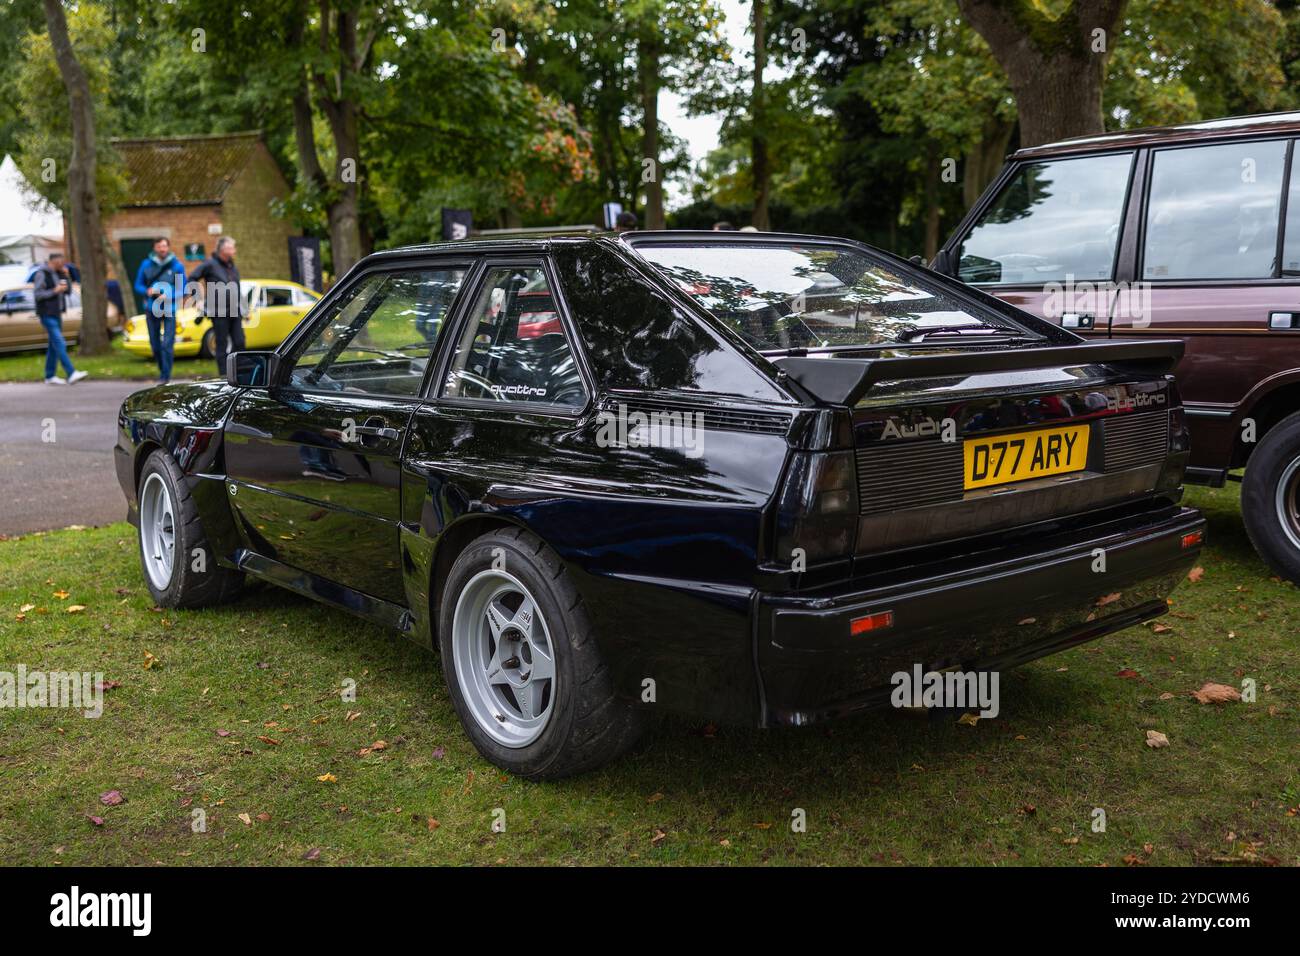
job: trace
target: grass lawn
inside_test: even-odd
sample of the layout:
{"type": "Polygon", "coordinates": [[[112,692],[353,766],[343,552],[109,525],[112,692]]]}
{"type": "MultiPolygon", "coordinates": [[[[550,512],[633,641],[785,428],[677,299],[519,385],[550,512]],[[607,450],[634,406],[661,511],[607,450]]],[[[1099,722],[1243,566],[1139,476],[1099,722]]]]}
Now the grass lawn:
{"type": "MultiPolygon", "coordinates": [[[[113,339],[109,353],[101,356],[81,356],[76,345],[69,349],[74,364],[78,370],[85,370],[95,377],[106,378],[157,380],[158,368],[151,358],[138,356],[125,351],[120,336],[113,339]]],[[[38,381],[44,378],[45,349],[0,355],[0,382],[21,381],[38,381]]],[[[211,378],[216,376],[216,367],[214,359],[186,358],[175,358],[173,370],[173,379],[211,378]]],[[[58,375],[66,374],[60,367],[58,375]]]]}
{"type": "Polygon", "coordinates": [[[0,840],[7,864],[354,864],[407,863],[1196,864],[1300,863],[1300,607],[1295,587],[1272,579],[1244,538],[1235,487],[1188,493],[1210,516],[1212,536],[1200,580],[1179,587],[1163,631],[1137,627],[1003,676],[1001,716],[975,725],[891,711],[804,731],[719,730],[663,718],[637,752],[602,771],[558,784],[529,784],[504,775],[478,757],[459,729],[435,658],[373,626],[277,590],[256,587],[235,605],[201,612],[158,611],[143,586],[130,526],[48,533],[0,542],[0,669],[99,671],[114,682],[99,720],[65,710],[0,710],[0,840]],[[1206,706],[1188,695],[1208,680],[1239,686],[1244,676],[1256,679],[1258,702],[1206,706]],[[1148,728],[1166,733],[1170,745],[1154,750],[1144,743],[1148,728]],[[807,832],[791,832],[796,807],[806,811],[807,832]],[[345,679],[356,681],[356,703],[339,698],[345,679]],[[1106,811],[1106,832],[1093,832],[1094,807],[1106,811]],[[206,812],[206,832],[192,832],[191,813],[206,812]],[[126,801],[105,807],[99,795],[115,789],[126,801]],[[505,832],[492,832],[495,809],[504,810],[505,832]]]}

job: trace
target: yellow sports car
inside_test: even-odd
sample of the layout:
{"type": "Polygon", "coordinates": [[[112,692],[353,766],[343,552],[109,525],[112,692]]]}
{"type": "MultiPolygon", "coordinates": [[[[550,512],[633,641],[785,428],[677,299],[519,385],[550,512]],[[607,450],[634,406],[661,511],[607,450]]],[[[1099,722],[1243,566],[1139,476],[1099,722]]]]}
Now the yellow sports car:
{"type": "MultiPolygon", "coordinates": [[[[274,279],[250,279],[241,281],[240,290],[247,307],[247,317],[244,322],[245,344],[247,349],[269,349],[279,345],[321,295],[293,281],[274,279]]],[[[178,309],[174,353],[175,357],[199,357],[210,358],[215,357],[215,331],[210,321],[194,307],[178,309]]],[[[153,355],[144,314],[139,314],[130,318],[124,325],[124,346],[127,351],[146,357],[153,355]]]]}

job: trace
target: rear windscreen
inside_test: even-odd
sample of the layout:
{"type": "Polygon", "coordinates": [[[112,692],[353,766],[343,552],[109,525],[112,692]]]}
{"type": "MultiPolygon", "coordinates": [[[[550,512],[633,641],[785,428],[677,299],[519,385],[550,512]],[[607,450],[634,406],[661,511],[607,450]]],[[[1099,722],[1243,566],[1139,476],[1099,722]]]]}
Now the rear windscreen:
{"type": "Polygon", "coordinates": [[[716,317],[728,323],[759,351],[885,345],[945,337],[1028,331],[993,311],[976,313],[935,286],[899,272],[848,247],[795,243],[709,243],[637,244],[636,250],[672,281],[716,317]]]}

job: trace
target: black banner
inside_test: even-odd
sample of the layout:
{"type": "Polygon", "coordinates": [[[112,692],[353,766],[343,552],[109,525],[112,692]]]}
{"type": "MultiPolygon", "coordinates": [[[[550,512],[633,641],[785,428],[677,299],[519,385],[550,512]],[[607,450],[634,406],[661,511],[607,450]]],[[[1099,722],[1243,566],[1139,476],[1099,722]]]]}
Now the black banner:
{"type": "Polygon", "coordinates": [[[322,291],[323,287],[320,260],[320,239],[315,237],[289,237],[290,279],[316,292],[322,291]]]}

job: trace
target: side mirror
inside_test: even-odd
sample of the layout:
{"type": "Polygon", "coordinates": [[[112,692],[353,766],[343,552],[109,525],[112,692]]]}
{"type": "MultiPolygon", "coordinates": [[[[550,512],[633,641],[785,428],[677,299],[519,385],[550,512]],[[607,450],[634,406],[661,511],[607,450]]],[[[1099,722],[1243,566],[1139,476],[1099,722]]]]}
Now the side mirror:
{"type": "Polygon", "coordinates": [[[228,384],[241,387],[267,388],[275,381],[279,365],[279,355],[272,351],[243,351],[230,353],[226,361],[226,376],[228,384]]]}
{"type": "Polygon", "coordinates": [[[930,266],[932,270],[951,277],[953,273],[948,251],[942,248],[936,255],[930,266]]]}

